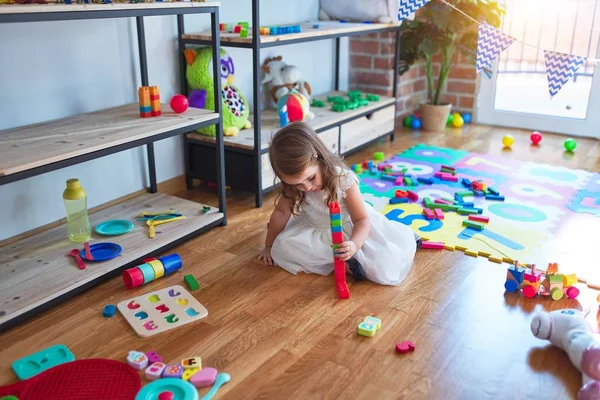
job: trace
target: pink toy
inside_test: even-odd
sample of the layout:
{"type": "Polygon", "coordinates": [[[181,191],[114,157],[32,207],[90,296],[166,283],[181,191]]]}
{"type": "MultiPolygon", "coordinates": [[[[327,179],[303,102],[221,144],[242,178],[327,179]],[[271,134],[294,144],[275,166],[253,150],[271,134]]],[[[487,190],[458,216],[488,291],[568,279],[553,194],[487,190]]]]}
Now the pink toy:
{"type": "Polygon", "coordinates": [[[207,387],[213,385],[217,376],[218,372],[215,368],[204,368],[190,378],[190,382],[196,387],[200,388],[201,387],[207,387]]]}
{"type": "Polygon", "coordinates": [[[127,364],[131,366],[133,368],[137,370],[141,370],[147,367],[148,365],[148,360],[147,356],[143,353],[138,351],[131,351],[128,353],[127,360],[127,364]]]}
{"type": "Polygon", "coordinates": [[[414,351],[416,347],[412,341],[404,341],[404,342],[396,344],[396,351],[399,353],[403,354],[414,351]]]}
{"type": "Polygon", "coordinates": [[[531,330],[534,336],[540,339],[548,340],[554,345],[566,352],[574,366],[582,372],[583,387],[579,390],[578,400],[595,400],[600,399],[600,355],[600,342],[599,337],[580,311],[571,309],[553,311],[549,313],[541,312],[535,315],[531,322],[531,330]]]}
{"type": "Polygon", "coordinates": [[[444,249],[444,243],[434,242],[423,241],[421,247],[423,249],[444,249]]]}
{"type": "Polygon", "coordinates": [[[541,142],[542,138],[542,134],[539,132],[538,131],[534,131],[530,136],[530,139],[533,145],[537,145],[541,142]]]}
{"type": "Polygon", "coordinates": [[[188,99],[184,96],[180,94],[177,94],[171,98],[170,105],[172,110],[176,113],[181,113],[185,112],[188,108],[189,107],[189,103],[188,99]]]}
{"type": "Polygon", "coordinates": [[[155,362],[149,366],[145,371],[145,378],[152,381],[161,378],[163,372],[166,366],[164,363],[160,362],[155,362]]]}
{"type": "Polygon", "coordinates": [[[156,362],[161,362],[163,361],[161,356],[159,355],[154,351],[149,351],[145,353],[148,358],[149,365],[150,364],[152,364],[156,362]]]}
{"type": "Polygon", "coordinates": [[[171,364],[167,366],[166,367],[163,372],[163,377],[166,378],[181,378],[183,374],[184,370],[184,368],[179,364],[171,364]]]}

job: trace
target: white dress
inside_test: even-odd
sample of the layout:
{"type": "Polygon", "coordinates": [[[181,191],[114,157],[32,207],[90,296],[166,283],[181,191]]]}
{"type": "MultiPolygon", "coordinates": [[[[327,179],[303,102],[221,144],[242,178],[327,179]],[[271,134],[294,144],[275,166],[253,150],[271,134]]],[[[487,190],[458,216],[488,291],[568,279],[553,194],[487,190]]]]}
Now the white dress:
{"type": "MultiPolygon", "coordinates": [[[[306,192],[305,202],[301,206],[298,216],[292,216],[285,228],[277,237],[273,244],[271,254],[276,264],[293,274],[300,272],[328,275],[333,271],[333,256],[329,209],[326,203],[326,192],[306,192]]],[[[409,227],[401,223],[388,220],[385,216],[378,212],[369,204],[365,203],[371,224],[370,233],[362,247],[354,256],[361,264],[368,280],[385,285],[397,285],[403,281],[412,266],[416,250],[416,242],[414,233],[409,227]]],[[[357,176],[351,170],[345,170],[340,183],[339,196],[342,215],[344,240],[349,240],[352,233],[353,225],[345,201],[345,191],[358,182],[357,176]]]]}

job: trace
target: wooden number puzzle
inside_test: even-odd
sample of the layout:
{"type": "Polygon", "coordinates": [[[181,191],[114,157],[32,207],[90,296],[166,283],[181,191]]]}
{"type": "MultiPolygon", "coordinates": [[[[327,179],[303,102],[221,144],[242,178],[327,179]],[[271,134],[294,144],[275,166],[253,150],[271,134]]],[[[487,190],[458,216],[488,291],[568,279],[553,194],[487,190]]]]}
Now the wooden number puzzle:
{"type": "Polygon", "coordinates": [[[189,292],[179,285],[176,285],[171,287],[126,300],[116,305],[120,312],[140,337],[147,337],[160,333],[206,317],[208,313],[207,309],[194,298],[189,292]]]}

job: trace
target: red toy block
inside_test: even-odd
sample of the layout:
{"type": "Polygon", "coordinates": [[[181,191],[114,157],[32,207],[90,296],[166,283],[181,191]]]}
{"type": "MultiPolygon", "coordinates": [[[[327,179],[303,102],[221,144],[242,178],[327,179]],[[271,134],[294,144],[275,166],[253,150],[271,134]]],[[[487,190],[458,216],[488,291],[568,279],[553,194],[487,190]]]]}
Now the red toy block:
{"type": "Polygon", "coordinates": [[[436,218],[441,220],[444,219],[444,214],[442,210],[437,208],[435,209],[434,210],[436,218]]]}
{"type": "Polygon", "coordinates": [[[236,25],[234,28],[234,33],[240,33],[241,31],[242,26],[240,25],[236,25]]]}
{"type": "Polygon", "coordinates": [[[489,222],[489,218],[488,216],[476,215],[469,215],[468,219],[474,221],[485,223],[487,223],[489,222]]]}
{"type": "Polygon", "coordinates": [[[421,247],[423,249],[437,249],[441,250],[444,249],[444,244],[439,242],[433,242],[423,241],[421,247]]]}
{"type": "Polygon", "coordinates": [[[367,167],[368,169],[368,161],[363,161],[362,163],[362,167],[366,169],[367,167]]]}
{"type": "Polygon", "coordinates": [[[412,191],[408,190],[407,192],[409,200],[413,201],[417,201],[419,198],[418,194],[412,191]]]}
{"type": "Polygon", "coordinates": [[[457,176],[449,175],[451,174],[446,174],[440,178],[443,180],[457,182],[459,178],[457,176]]]}
{"type": "Polygon", "coordinates": [[[423,214],[425,215],[428,220],[434,219],[435,218],[435,214],[429,209],[428,208],[424,208],[423,210],[423,214]]]}
{"type": "Polygon", "coordinates": [[[443,166],[442,164],[441,169],[445,169],[453,171],[456,171],[455,167],[444,165],[443,166]]]}
{"type": "Polygon", "coordinates": [[[345,263],[337,258],[334,258],[334,274],[335,278],[336,288],[338,292],[338,297],[341,299],[349,299],[350,295],[349,289],[347,284],[346,279],[345,263]]]}
{"type": "Polygon", "coordinates": [[[401,198],[408,197],[408,193],[407,191],[399,190],[394,191],[396,199],[397,198],[401,198]]]}
{"type": "Polygon", "coordinates": [[[448,175],[445,173],[441,172],[437,172],[433,175],[436,177],[441,178],[445,175],[448,175]]]}
{"type": "Polygon", "coordinates": [[[404,342],[396,344],[396,351],[402,354],[403,354],[414,351],[416,347],[414,343],[411,341],[404,341],[404,342]]]}
{"type": "Polygon", "coordinates": [[[342,232],[333,232],[332,235],[332,240],[334,244],[339,244],[343,242],[344,241],[342,232]]]}
{"type": "Polygon", "coordinates": [[[337,214],[341,213],[341,209],[339,203],[340,202],[333,202],[329,204],[329,208],[330,214],[337,214]]]}
{"type": "Polygon", "coordinates": [[[143,118],[148,118],[152,116],[152,113],[150,112],[140,112],[140,116],[143,118]]]}

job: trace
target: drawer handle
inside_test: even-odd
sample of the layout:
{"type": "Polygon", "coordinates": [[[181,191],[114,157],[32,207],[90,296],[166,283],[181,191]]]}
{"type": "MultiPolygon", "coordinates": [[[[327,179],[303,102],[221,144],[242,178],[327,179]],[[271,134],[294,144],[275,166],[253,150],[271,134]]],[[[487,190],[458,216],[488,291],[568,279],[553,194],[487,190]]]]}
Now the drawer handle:
{"type": "Polygon", "coordinates": [[[365,116],[368,119],[366,120],[371,120],[373,117],[375,113],[373,112],[370,113],[365,116]]]}

